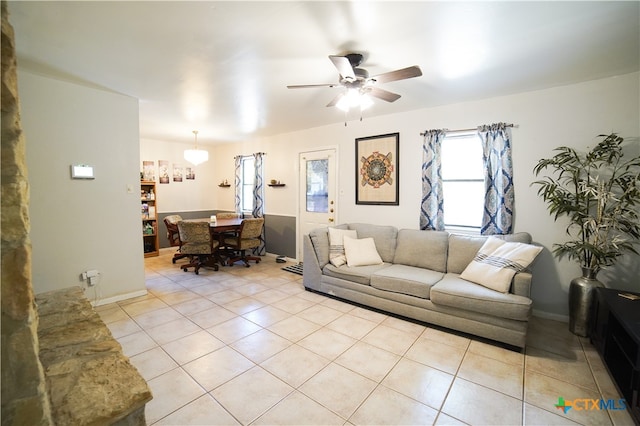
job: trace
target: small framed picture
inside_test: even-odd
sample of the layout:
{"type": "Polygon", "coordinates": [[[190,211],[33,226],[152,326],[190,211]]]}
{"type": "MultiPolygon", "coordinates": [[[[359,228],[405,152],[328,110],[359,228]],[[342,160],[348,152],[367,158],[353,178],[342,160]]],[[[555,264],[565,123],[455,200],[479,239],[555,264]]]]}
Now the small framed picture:
{"type": "Polygon", "coordinates": [[[359,138],[355,139],[356,155],[356,204],[373,205],[399,205],[399,163],[398,159],[399,145],[399,133],[381,135],[359,138]]]}

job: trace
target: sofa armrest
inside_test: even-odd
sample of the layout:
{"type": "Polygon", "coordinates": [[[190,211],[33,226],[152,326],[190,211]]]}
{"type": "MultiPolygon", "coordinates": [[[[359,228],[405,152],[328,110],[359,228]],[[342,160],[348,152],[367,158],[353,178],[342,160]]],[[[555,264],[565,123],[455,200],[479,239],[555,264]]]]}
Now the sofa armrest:
{"type": "Polygon", "coordinates": [[[512,280],[512,284],[511,286],[510,293],[517,295],[522,296],[529,298],[531,297],[531,288],[532,274],[527,271],[523,271],[515,274],[512,280]]]}
{"type": "Polygon", "coordinates": [[[313,244],[309,235],[303,235],[303,285],[307,288],[318,290],[320,286],[322,272],[313,244]]]}

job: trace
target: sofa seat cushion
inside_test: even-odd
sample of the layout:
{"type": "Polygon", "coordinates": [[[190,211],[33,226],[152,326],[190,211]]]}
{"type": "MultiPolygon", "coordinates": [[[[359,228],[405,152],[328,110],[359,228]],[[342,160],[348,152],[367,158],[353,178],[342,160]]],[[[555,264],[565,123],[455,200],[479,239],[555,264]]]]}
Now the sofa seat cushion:
{"type": "Polygon", "coordinates": [[[390,267],[390,264],[386,263],[376,265],[372,265],[351,267],[347,265],[336,267],[330,263],[323,268],[323,274],[329,276],[355,282],[361,284],[370,285],[371,275],[383,269],[390,267]]]}
{"type": "Polygon", "coordinates": [[[527,321],[530,315],[532,302],[529,298],[508,293],[500,293],[477,284],[464,280],[457,274],[447,273],[445,277],[431,288],[430,297],[433,303],[467,310],[494,316],[516,320],[527,321]]]}
{"type": "Polygon", "coordinates": [[[375,288],[392,292],[400,293],[425,299],[429,299],[431,287],[443,278],[445,274],[440,272],[405,265],[395,264],[374,273],[371,277],[370,285],[375,288]]]}

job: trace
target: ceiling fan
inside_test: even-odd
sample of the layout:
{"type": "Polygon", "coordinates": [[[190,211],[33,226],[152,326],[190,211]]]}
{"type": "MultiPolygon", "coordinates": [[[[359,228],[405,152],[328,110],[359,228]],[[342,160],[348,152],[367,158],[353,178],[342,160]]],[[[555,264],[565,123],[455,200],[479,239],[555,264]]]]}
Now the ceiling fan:
{"type": "Polygon", "coordinates": [[[290,85],[286,87],[290,89],[328,87],[330,88],[341,87],[348,89],[334,98],[326,107],[336,106],[340,107],[340,103],[348,97],[354,95],[361,97],[361,95],[369,95],[388,102],[393,102],[400,98],[401,95],[379,88],[378,84],[407,79],[417,77],[422,75],[421,69],[417,66],[413,66],[380,74],[370,78],[368,71],[359,67],[363,59],[363,55],[358,53],[350,53],[343,56],[331,55],[329,57],[341,76],[338,83],[317,84],[305,85],[290,85]]]}

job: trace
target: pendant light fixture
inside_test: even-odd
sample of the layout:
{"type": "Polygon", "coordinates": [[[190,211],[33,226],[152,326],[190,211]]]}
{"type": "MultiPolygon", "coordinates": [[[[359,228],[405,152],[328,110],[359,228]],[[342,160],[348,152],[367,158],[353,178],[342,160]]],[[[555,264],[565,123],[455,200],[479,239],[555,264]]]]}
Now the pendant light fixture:
{"type": "Polygon", "coordinates": [[[198,132],[197,130],[193,130],[195,137],[195,149],[189,149],[184,151],[184,159],[189,162],[197,166],[202,163],[208,161],[209,156],[208,151],[204,150],[198,149],[197,142],[197,136],[198,132]]]}

